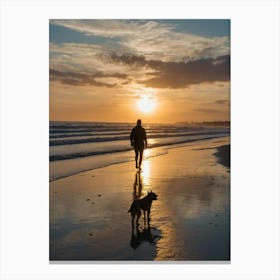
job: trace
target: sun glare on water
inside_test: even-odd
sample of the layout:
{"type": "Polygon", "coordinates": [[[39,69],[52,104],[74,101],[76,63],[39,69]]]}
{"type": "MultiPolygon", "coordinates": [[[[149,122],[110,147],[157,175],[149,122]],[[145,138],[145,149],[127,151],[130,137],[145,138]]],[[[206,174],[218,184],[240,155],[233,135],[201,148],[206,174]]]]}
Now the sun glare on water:
{"type": "Polygon", "coordinates": [[[146,114],[154,112],[156,105],[156,101],[151,98],[147,96],[144,95],[138,100],[137,105],[138,108],[141,112],[146,114]]]}

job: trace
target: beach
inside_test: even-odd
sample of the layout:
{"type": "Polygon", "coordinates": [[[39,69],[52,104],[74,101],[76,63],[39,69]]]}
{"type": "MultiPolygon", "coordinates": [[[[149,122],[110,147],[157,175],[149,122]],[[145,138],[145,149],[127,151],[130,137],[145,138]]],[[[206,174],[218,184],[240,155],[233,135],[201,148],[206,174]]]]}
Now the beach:
{"type": "Polygon", "coordinates": [[[134,161],[118,163],[73,175],[50,182],[50,261],[200,261],[230,261],[230,183],[229,160],[229,137],[222,137],[189,143],[168,149],[166,153],[146,158],[143,162],[141,172],[136,171],[134,161]],[[133,228],[128,210],[134,199],[144,197],[150,190],[158,195],[158,199],[152,202],[150,228],[145,227],[142,214],[139,229],[133,228]]]}

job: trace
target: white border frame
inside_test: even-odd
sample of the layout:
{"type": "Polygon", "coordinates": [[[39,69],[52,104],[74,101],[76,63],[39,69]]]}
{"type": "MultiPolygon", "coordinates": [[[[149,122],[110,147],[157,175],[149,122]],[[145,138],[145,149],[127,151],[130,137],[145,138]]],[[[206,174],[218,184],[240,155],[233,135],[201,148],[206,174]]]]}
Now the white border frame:
{"type": "Polygon", "coordinates": [[[280,279],[279,256],[279,120],[279,2],[270,0],[256,1],[90,1],[45,1],[7,0],[1,2],[1,180],[0,205],[1,209],[0,278],[5,279],[132,279],[231,279],[280,279]],[[48,31],[50,18],[231,18],[231,60],[232,64],[231,83],[231,142],[232,146],[231,185],[231,264],[175,264],[169,265],[129,264],[91,264],[59,265],[49,264],[48,257],[48,88],[48,31]]]}

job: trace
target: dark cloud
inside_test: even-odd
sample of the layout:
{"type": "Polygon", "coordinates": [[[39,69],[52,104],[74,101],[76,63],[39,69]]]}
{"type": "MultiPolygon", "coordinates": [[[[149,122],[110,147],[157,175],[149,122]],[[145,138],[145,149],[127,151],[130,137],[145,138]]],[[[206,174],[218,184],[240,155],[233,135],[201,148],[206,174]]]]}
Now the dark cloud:
{"type": "Polygon", "coordinates": [[[230,102],[227,100],[218,100],[214,103],[221,105],[227,104],[230,102]]]}
{"type": "Polygon", "coordinates": [[[211,113],[209,114],[216,113],[221,113],[221,111],[216,109],[206,108],[196,108],[198,109],[193,109],[196,111],[206,113],[211,113]]]}
{"type": "Polygon", "coordinates": [[[219,81],[222,82],[230,80],[230,56],[228,55],[215,58],[207,58],[185,62],[165,62],[158,60],[148,60],[143,56],[137,56],[129,54],[121,55],[111,54],[111,59],[116,63],[125,64],[134,67],[146,67],[155,71],[148,74],[154,76],[149,79],[144,81],[138,81],[148,87],[163,88],[184,88],[189,86],[189,85],[207,82],[215,82],[219,81]]]}
{"type": "MultiPolygon", "coordinates": [[[[204,58],[202,59],[177,62],[166,62],[159,60],[148,60],[143,56],[139,56],[131,54],[126,54],[118,55],[112,52],[107,59],[114,64],[126,65],[133,69],[146,68],[146,80],[140,80],[136,82],[143,84],[148,87],[161,88],[170,88],[174,89],[187,87],[194,84],[218,82],[222,82],[229,81],[230,77],[230,56],[228,55],[215,58],[204,58]]],[[[101,87],[118,87],[132,82],[133,76],[129,76],[129,71],[127,74],[121,73],[109,73],[99,72],[92,74],[86,74],[77,72],[63,71],[59,71],[54,69],[50,69],[50,80],[57,80],[62,83],[76,86],[91,85],[101,87]],[[122,80],[117,83],[107,83],[103,80],[99,82],[98,78],[117,78],[122,80]]],[[[217,101],[217,104],[222,104],[221,101],[217,101]]]]}
{"type": "Polygon", "coordinates": [[[110,57],[114,63],[115,62],[128,65],[132,67],[145,66],[145,65],[148,66],[149,61],[146,60],[144,56],[139,56],[132,54],[126,54],[118,55],[114,53],[112,53],[111,52],[110,57]]]}
{"type": "Polygon", "coordinates": [[[101,87],[118,87],[118,84],[106,83],[96,80],[96,78],[113,78],[126,79],[128,75],[119,73],[107,74],[100,72],[98,72],[94,74],[83,74],[83,73],[64,71],[66,72],[56,70],[54,69],[50,69],[50,80],[52,81],[54,80],[62,82],[60,83],[76,86],[80,86],[91,85],[101,87]]]}

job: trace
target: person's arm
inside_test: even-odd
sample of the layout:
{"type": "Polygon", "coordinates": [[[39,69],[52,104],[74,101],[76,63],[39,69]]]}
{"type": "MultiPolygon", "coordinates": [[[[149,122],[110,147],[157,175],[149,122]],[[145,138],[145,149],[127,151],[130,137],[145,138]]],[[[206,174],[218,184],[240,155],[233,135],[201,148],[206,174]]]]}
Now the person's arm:
{"type": "Polygon", "coordinates": [[[145,147],[147,147],[147,138],[145,128],[144,130],[144,139],[145,147]]]}
{"type": "Polygon", "coordinates": [[[131,146],[133,146],[134,142],[134,131],[132,128],[131,132],[130,137],[131,146]]]}

